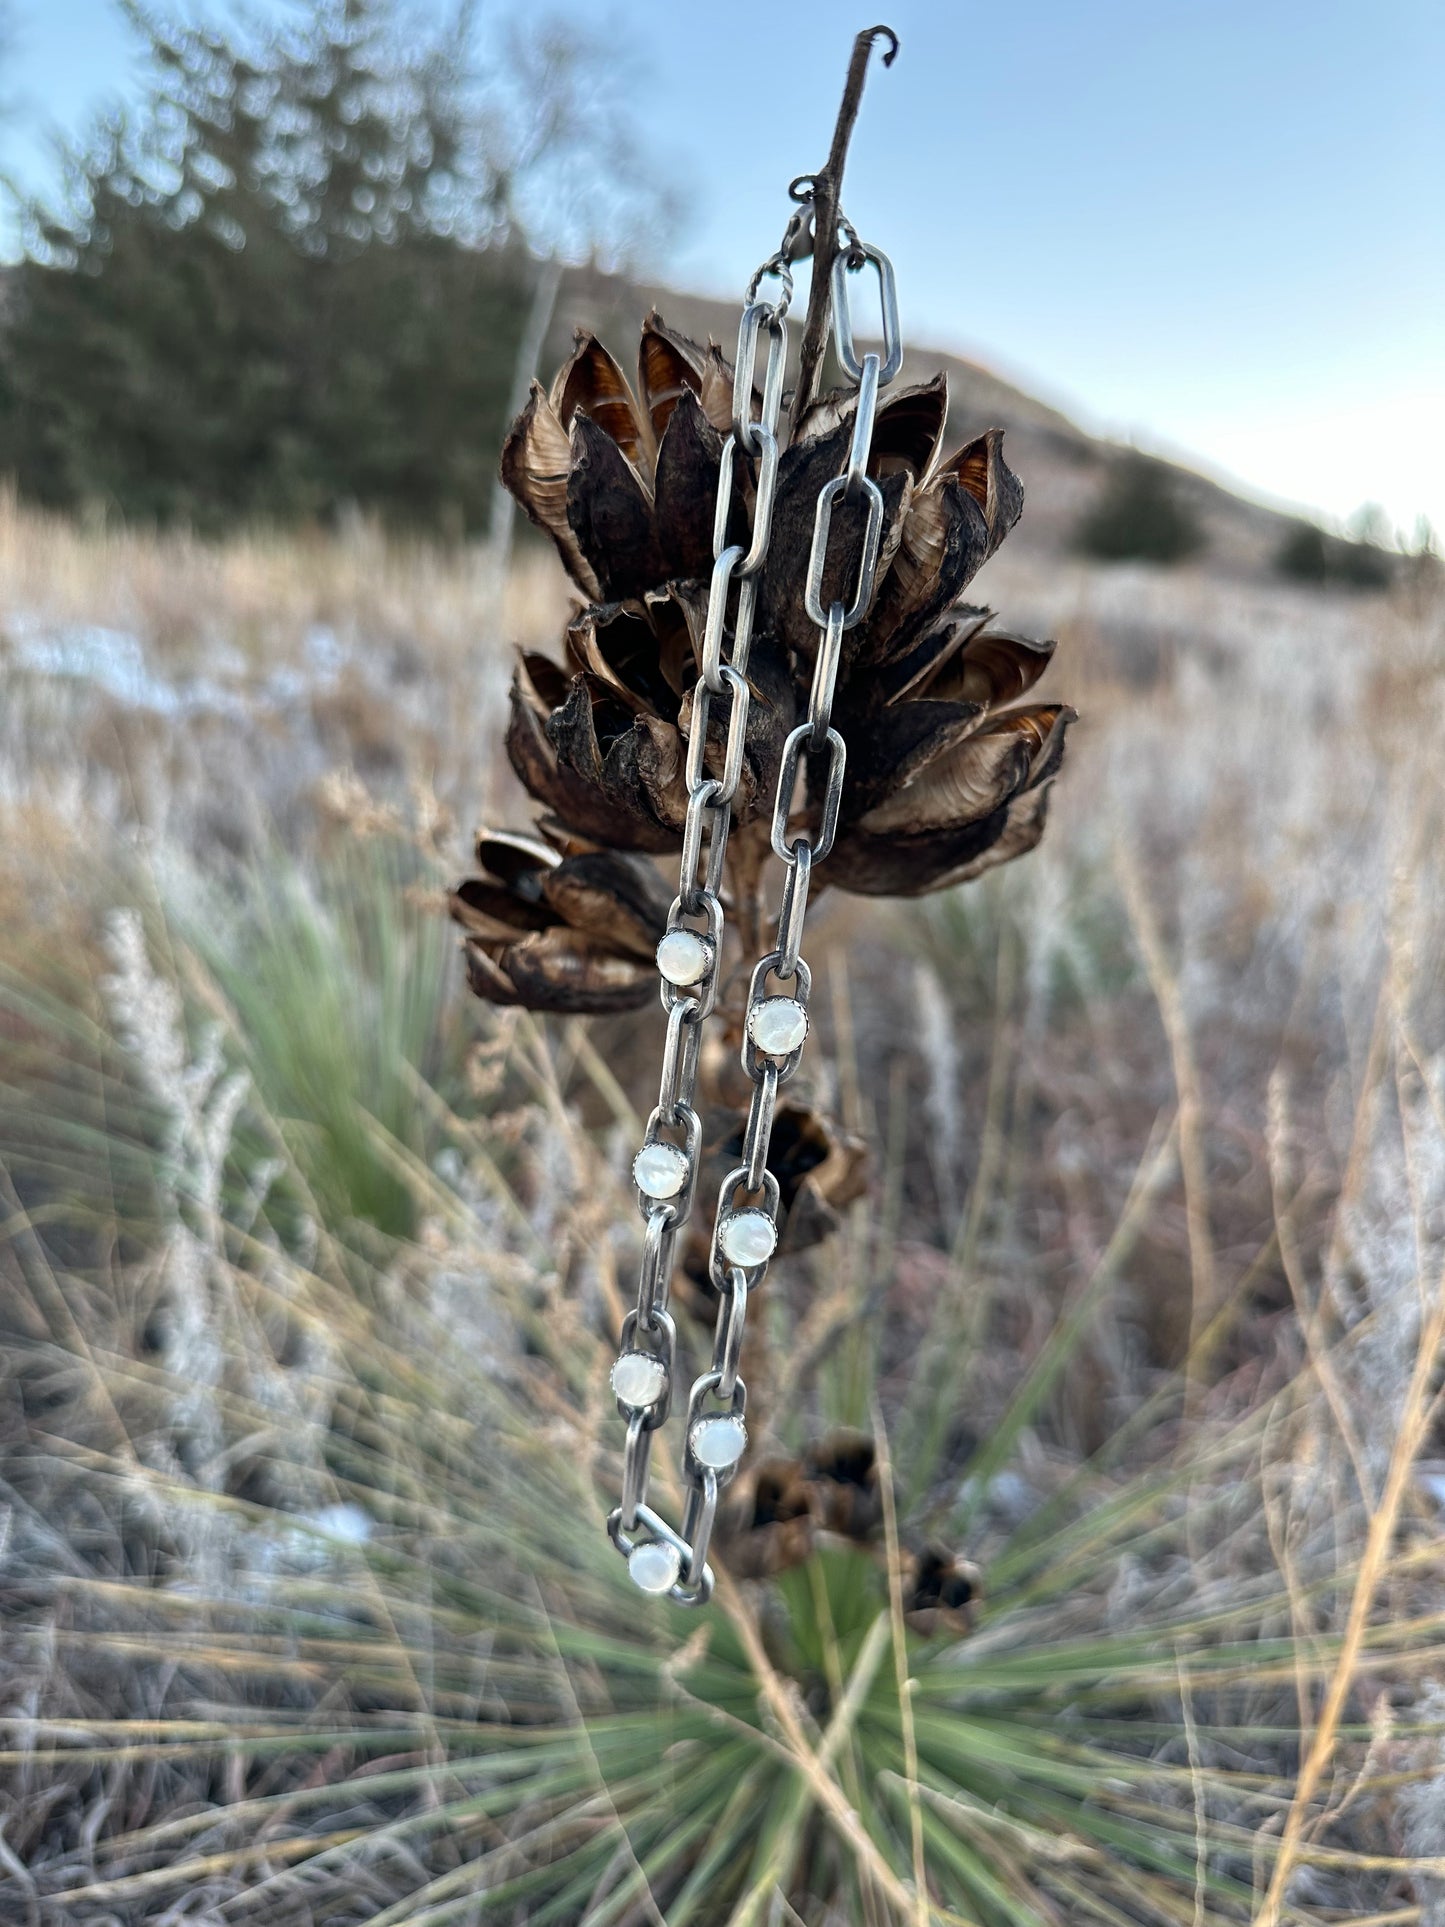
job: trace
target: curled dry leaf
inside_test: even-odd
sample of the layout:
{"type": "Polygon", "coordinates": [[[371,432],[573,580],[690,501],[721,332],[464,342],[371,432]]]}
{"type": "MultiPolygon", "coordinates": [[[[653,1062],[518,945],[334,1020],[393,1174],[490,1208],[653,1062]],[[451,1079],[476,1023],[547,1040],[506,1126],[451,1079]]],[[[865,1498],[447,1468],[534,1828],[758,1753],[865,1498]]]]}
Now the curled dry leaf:
{"type": "Polygon", "coordinates": [[[565,853],[542,839],[482,831],[475,844],[478,873],[463,880],[450,895],[451,914],[462,930],[469,978],[479,994],[494,1002],[576,1014],[603,1014],[643,1004],[656,988],[653,952],[665,926],[668,900],[657,870],[645,861],[608,851],[588,850],[565,853]]]}

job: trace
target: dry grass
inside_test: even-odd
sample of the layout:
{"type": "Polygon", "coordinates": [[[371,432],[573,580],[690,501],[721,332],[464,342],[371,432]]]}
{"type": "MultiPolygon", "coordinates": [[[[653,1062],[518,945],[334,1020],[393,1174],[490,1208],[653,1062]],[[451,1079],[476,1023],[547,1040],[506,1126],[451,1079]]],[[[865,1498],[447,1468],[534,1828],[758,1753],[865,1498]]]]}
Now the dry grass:
{"type": "Polygon", "coordinates": [[[1423,588],[1392,602],[1229,587],[1204,575],[991,566],[980,593],[1062,640],[1053,680],[1085,713],[1043,850],[983,887],[883,916],[825,897],[813,962],[832,1012],[811,1076],[881,1150],[874,1195],[828,1251],[784,1268],[772,1293],[773,1339],[802,1349],[796,1407],[757,1414],[778,1445],[838,1420],[885,1430],[899,1485],[897,1530],[951,1533],[987,1568],[991,1600],[973,1642],[918,1648],[873,1569],[831,1554],[793,1590],[724,1586],[707,1626],[637,1610],[597,1525],[618,1446],[604,1391],[611,1318],[633,1251],[622,1186],[628,1108],[645,1102],[644,1031],[539,1027],[464,1008],[424,894],[461,854],[453,824],[522,813],[496,753],[508,639],[546,645],[563,607],[551,567],[528,555],[499,599],[477,561],[377,542],[202,544],[68,529],[0,508],[5,1035],[6,1610],[0,1905],[33,1922],[733,1921],[1062,1923],[1433,1922],[1445,1896],[1439,1410],[1445,1305],[1445,903],[1441,882],[1445,621],[1423,588]]]}

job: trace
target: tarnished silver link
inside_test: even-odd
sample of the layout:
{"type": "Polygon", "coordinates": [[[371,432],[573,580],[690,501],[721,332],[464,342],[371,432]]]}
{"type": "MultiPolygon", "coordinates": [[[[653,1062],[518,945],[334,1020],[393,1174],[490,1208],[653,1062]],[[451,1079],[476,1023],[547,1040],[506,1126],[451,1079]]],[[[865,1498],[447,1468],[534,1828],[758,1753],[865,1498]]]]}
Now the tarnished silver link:
{"type": "Polygon", "coordinates": [[[884,350],[879,379],[881,386],[890,383],[902,369],[903,354],[895,275],[890,259],[880,250],[853,237],[855,245],[835,256],[832,269],[832,298],[835,344],[839,362],[850,379],[859,383],[863,370],[855,349],[847,276],[854,263],[860,268],[869,261],[877,268],[879,278],[884,350]]]}
{"type": "Polygon", "coordinates": [[[624,1319],[619,1339],[619,1355],[637,1351],[653,1359],[662,1367],[665,1377],[661,1394],[648,1406],[631,1406],[619,1396],[617,1409],[630,1421],[641,1416],[646,1431],[655,1431],[667,1422],[675,1374],[676,1346],[675,1320],[665,1310],[653,1305],[649,1320],[644,1319],[642,1308],[629,1312],[624,1319]]]}
{"type": "Polygon", "coordinates": [[[791,847],[777,927],[779,961],[775,974],[785,980],[793,977],[798,965],[813,862],[813,846],[804,838],[798,838],[791,847]]]}
{"type": "Polygon", "coordinates": [[[731,825],[731,805],[716,797],[708,807],[715,824],[710,836],[702,890],[704,905],[709,900],[721,900],[721,893],[726,867],[726,854],[731,825]]]}
{"type": "Polygon", "coordinates": [[[702,1408],[704,1401],[710,1397],[716,1398],[726,1409],[725,1413],[715,1415],[741,1419],[746,1415],[747,1387],[741,1378],[736,1378],[730,1390],[725,1395],[721,1390],[721,1372],[710,1368],[695,1379],[690,1391],[686,1423],[690,1440],[693,1428],[704,1414],[702,1408]]]}
{"type": "MultiPolygon", "coordinates": [[[[677,1219],[671,1205],[665,1205],[648,1215],[640,1272],[637,1307],[624,1318],[621,1342],[623,1350],[638,1331],[651,1335],[668,1330],[661,1321],[667,1318],[666,1307],[669,1298],[671,1261],[676,1238],[677,1219]]],[[[675,1349],[675,1330],[671,1341],[675,1349]]]]}
{"type": "MultiPolygon", "coordinates": [[[[761,1185],[748,1188],[748,1167],[740,1165],[728,1173],[721,1183],[709,1259],[709,1276],[719,1292],[726,1291],[728,1275],[738,1262],[729,1257],[723,1247],[724,1230],[730,1217],[739,1209],[760,1211],[776,1225],[781,1206],[780,1187],[776,1174],[766,1168],[761,1172],[761,1185]],[[761,1202],[736,1206],[738,1195],[749,1200],[761,1198],[761,1202]]],[[[759,1282],[769,1261],[765,1258],[752,1265],[736,1267],[748,1274],[755,1274],[759,1282]]]]}
{"type": "Polygon", "coordinates": [[[762,455],[764,443],[754,432],[760,426],[765,434],[775,434],[778,424],[786,365],[787,337],[786,320],[774,304],[760,303],[750,299],[741,319],[734,374],[732,434],[751,454],[762,455]],[[753,423],[752,410],[758,342],[765,330],[769,339],[764,373],[760,424],[753,423]]]}
{"type": "Polygon", "coordinates": [[[682,1108],[690,1105],[695,1083],[701,1040],[702,1007],[695,999],[681,998],[669,1010],[657,1109],[672,1123],[682,1124],[682,1108]]]}
{"type": "MultiPolygon", "coordinates": [[[[672,900],[665,928],[668,934],[683,931],[703,938],[709,949],[709,961],[701,977],[694,984],[678,985],[661,976],[659,985],[662,1007],[670,1014],[681,1004],[693,1013],[688,1021],[698,1026],[712,1012],[716,1001],[724,922],[722,905],[718,898],[703,890],[699,910],[693,914],[706,919],[706,932],[692,931],[685,920],[687,914],[680,895],[672,900]]],[[[667,1048],[671,1048],[671,1032],[667,1048]]],[[[664,1084],[668,1075],[664,1069],[664,1084]]]]}
{"type": "Polygon", "coordinates": [[[756,1193],[763,1185],[778,1090],[781,1080],[779,1064],[773,1060],[766,1060],[756,1081],[744,1136],[742,1153],[746,1190],[756,1193]]]}
{"type": "Polygon", "coordinates": [[[738,1378],[746,1316],[748,1288],[746,1273],[739,1267],[729,1270],[727,1289],[722,1293],[714,1340],[712,1370],[718,1374],[718,1396],[731,1400],[738,1378]]]}
{"type": "MultiPolygon", "coordinates": [[[[726,611],[730,585],[746,554],[740,543],[720,548],[715,557],[710,583],[702,653],[702,680],[706,687],[720,694],[723,687],[720,676],[726,627],[726,611]]],[[[742,605],[748,588],[745,581],[739,597],[738,629],[742,627],[742,605]]],[[[751,622],[749,618],[746,643],[751,641],[751,622]]]]}
{"type": "MultiPolygon", "coordinates": [[[[752,544],[744,558],[729,571],[744,579],[757,574],[762,568],[770,542],[772,514],[780,456],[777,434],[763,423],[753,423],[756,447],[751,451],[759,456],[752,544]]],[[[734,462],[738,439],[735,433],[729,435],[722,449],[718,498],[713,539],[715,555],[718,559],[730,552],[726,538],[732,495],[734,462]]]]}
{"type": "MultiPolygon", "coordinates": [[[[690,1103],[676,1102],[667,1113],[660,1104],[650,1113],[644,1130],[643,1149],[662,1143],[682,1152],[687,1164],[687,1176],[680,1191],[666,1200],[674,1213],[673,1229],[688,1221],[693,1203],[701,1138],[701,1119],[690,1103]],[[677,1147],[663,1133],[668,1129],[684,1132],[684,1143],[677,1147]]],[[[640,1210],[645,1221],[651,1216],[658,1200],[639,1189],[637,1193],[640,1210]]]]}
{"type": "Polygon", "coordinates": [[[679,899],[686,916],[706,915],[708,899],[719,900],[730,824],[730,805],[719,800],[720,783],[709,776],[690,793],[684,827],[679,892],[679,899]],[[702,883],[697,882],[697,873],[705,847],[707,860],[702,883]]]}
{"type": "MultiPolygon", "coordinates": [[[[785,740],[771,834],[771,847],[780,860],[791,861],[795,845],[788,841],[788,821],[801,759],[810,746],[811,726],[805,722],[793,730],[785,740]]],[[[801,833],[811,844],[814,864],[823,861],[832,849],[836,834],[846,762],[846,746],[839,732],[830,726],[824,739],[829,759],[820,825],[816,837],[801,833]]]]}
{"type": "Polygon", "coordinates": [[[711,578],[702,652],[702,679],[713,693],[722,694],[723,646],[730,586],[735,577],[740,583],[731,660],[738,673],[746,674],[756,606],[757,576],[763,566],[769,546],[780,450],[777,434],[786,358],[786,325],[769,305],[750,302],[741,323],[734,383],[732,431],[722,449],[713,530],[714,567],[711,578]],[[738,446],[759,458],[754,500],[752,541],[746,550],[727,541],[732,506],[735,458],[738,446]],[[768,356],[765,370],[761,421],[753,422],[751,412],[758,338],[763,328],[768,332],[768,356]]]}
{"type": "Polygon", "coordinates": [[[836,600],[829,608],[815,663],[810,695],[808,716],[810,752],[824,748],[831,723],[832,706],[846,625],[844,605],[836,600]]]}
{"type": "MultiPolygon", "coordinates": [[[[712,802],[713,807],[732,804],[741,779],[751,692],[745,679],[732,664],[723,664],[720,674],[724,685],[732,696],[725,741],[723,767],[712,802]]],[[[713,692],[704,681],[694,686],[684,776],[691,793],[699,789],[705,779],[705,765],[707,729],[713,692]]]]}
{"type": "Polygon", "coordinates": [[[703,681],[715,695],[723,693],[722,668],[724,663],[723,646],[726,636],[726,608],[728,586],[736,573],[740,582],[730,661],[740,674],[746,674],[750,654],[759,580],[758,576],[742,577],[740,573],[741,545],[732,545],[715,562],[703,640],[701,672],[703,681]]]}
{"type": "Polygon", "coordinates": [[[860,498],[867,480],[867,466],[870,455],[880,377],[879,356],[871,351],[864,356],[843,498],[852,504],[860,498]]]}
{"type": "MultiPolygon", "coordinates": [[[[634,1526],[624,1528],[620,1506],[609,1515],[607,1526],[609,1537],[624,1557],[629,1557],[643,1539],[630,1536],[639,1526],[648,1536],[648,1540],[671,1547],[678,1554],[681,1575],[686,1575],[692,1568],[692,1547],[663,1517],[647,1504],[638,1504],[634,1526]]],[[[667,1596],[676,1603],[689,1606],[704,1605],[711,1597],[716,1582],[711,1568],[703,1562],[699,1578],[690,1585],[683,1576],[669,1590],[667,1596]]]]}
{"type": "Polygon", "coordinates": [[[624,1451],[621,1502],[622,1523],[629,1530],[635,1528],[639,1506],[643,1503],[647,1489],[653,1430],[646,1425],[646,1413],[635,1411],[629,1419],[624,1451]]]}
{"type": "Polygon", "coordinates": [[[690,1544],[690,1555],[684,1577],[684,1584],[697,1585],[707,1570],[706,1557],[714,1525],[720,1481],[719,1474],[711,1468],[701,1468],[697,1483],[690,1487],[683,1522],[683,1536],[690,1544]]]}
{"type": "Polygon", "coordinates": [[[748,1304],[777,1246],[782,1191],[768,1160],[778,1091],[798,1069],[807,1032],[811,974],[800,952],[813,866],[827,857],[837,834],[846,761],[844,740],[831,719],[844,634],[864,619],[873,597],[883,522],[883,493],[869,473],[878,391],[897,374],[902,358],[894,274],[887,257],[863,242],[840,214],[849,247],[836,258],[830,285],[838,359],[859,390],[846,469],[819,490],[803,600],[820,631],[806,717],[785,739],[772,815],[771,846],[787,867],[774,947],[753,966],[740,1057],[754,1088],[739,1164],[721,1181],[712,1233],[708,1272],[720,1295],[710,1369],[694,1379],[688,1401],[682,1469],[686,1492],[680,1531],[646,1503],[653,1436],[667,1422],[673,1391],[677,1331],[667,1309],[675,1240],[694,1206],[702,1128],[693,1102],[704,1021],[714,1008],[723,959],[722,889],[733,806],[743,774],[751,695],[747,678],[759,584],[768,556],[780,458],[778,431],[786,357],[785,316],[793,288],[790,266],[807,229],[813,195],[793,185],[800,200],[777,253],[761,266],[749,285],[735,364],[732,430],[723,447],[713,529],[714,560],[684,765],[687,791],[678,892],[667,918],[667,935],[686,931],[706,947],[704,957],[686,943],[658,950],[667,1027],[658,1105],[648,1118],[643,1147],[669,1147],[638,1167],[639,1202],[646,1224],[636,1307],[625,1318],[615,1382],[639,1402],[617,1401],[628,1422],[620,1503],[608,1518],[608,1533],[642,1588],[689,1607],[706,1603],[715,1585],[707,1559],[719,1498],[746,1447],[746,1387],[740,1373],[748,1304]],[[867,511],[852,601],[821,600],[834,507],[840,497],[867,511]],[[879,273],[884,354],[855,355],[846,275],[872,262],[879,273]],[[805,757],[828,758],[817,831],[787,832],[805,757]],[[746,545],[730,541],[738,448],[754,463],[752,529],[746,545]],[[720,776],[707,771],[711,700],[727,694],[729,705],[720,776]],[[768,342],[759,421],[752,418],[762,336],[768,342]],[[771,304],[755,299],[766,276],[778,277],[782,294],[771,304]],[[728,605],[738,584],[729,648],[728,605]],[[770,976],[788,989],[769,991],[770,976]],[[724,1409],[705,1413],[710,1398],[724,1409]]]}
{"type": "MultiPolygon", "coordinates": [[[[884,504],[879,485],[865,475],[861,485],[868,512],[854,595],[843,618],[843,629],[852,629],[864,618],[871,602],[881,541],[884,504]]],[[[811,620],[822,626],[829,618],[821,600],[833,506],[845,493],[849,485],[846,473],[829,481],[820,492],[815,513],[814,537],[805,587],[805,609],[811,620]]]]}
{"type": "MultiPolygon", "coordinates": [[[[749,1026],[745,1028],[740,1052],[742,1067],[753,1083],[760,1083],[769,1062],[777,1067],[779,1084],[787,1083],[795,1073],[801,1060],[805,1038],[785,1056],[779,1057],[761,1052],[749,1026]]],[[[771,975],[780,975],[781,952],[775,949],[758,960],[751,975],[748,1001],[750,1010],[765,998],[767,978],[771,975]]],[[[788,995],[806,1014],[811,993],[811,971],[802,957],[797,956],[788,995]]]]}
{"type": "MultiPolygon", "coordinates": [[[[733,1465],[722,1468],[701,1463],[694,1452],[694,1427],[703,1415],[703,1400],[715,1397],[727,1409],[710,1415],[741,1420],[748,1408],[748,1388],[734,1372],[730,1386],[722,1392],[722,1371],[710,1370],[694,1380],[688,1400],[688,1427],[684,1452],[684,1469],[688,1478],[688,1502],[682,1516],[682,1537],[692,1547],[684,1575],[684,1584],[695,1584],[699,1580],[713,1533],[713,1518],[717,1517],[717,1492],[735,1470],[733,1465]]],[[[735,1340],[742,1346],[742,1331],[735,1340]]]]}

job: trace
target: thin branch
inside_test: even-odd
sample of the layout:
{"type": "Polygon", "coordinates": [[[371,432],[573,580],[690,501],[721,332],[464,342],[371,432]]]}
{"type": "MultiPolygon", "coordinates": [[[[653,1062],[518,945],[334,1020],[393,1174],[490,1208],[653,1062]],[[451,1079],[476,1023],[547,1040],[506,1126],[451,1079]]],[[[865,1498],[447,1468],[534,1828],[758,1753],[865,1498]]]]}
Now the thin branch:
{"type": "Polygon", "coordinates": [[[842,183],[848,148],[859,111],[868,62],[875,40],[885,36],[890,44],[883,56],[883,64],[890,67],[899,49],[898,37],[889,26],[881,25],[860,32],[855,40],[828,159],[823,169],[812,177],[813,203],[813,260],[808,310],[802,345],[799,374],[790,416],[794,429],[817,394],[829,328],[831,275],[837,253],[842,183]]]}
{"type": "MultiPolygon", "coordinates": [[[[889,1629],[887,1614],[879,1614],[865,1640],[843,1701],[836,1709],[819,1749],[815,1752],[800,1720],[797,1690],[775,1673],[748,1603],[740,1589],[725,1571],[719,1571],[716,1597],[738,1633],[760,1692],[794,1760],[810,1801],[818,1806],[852,1853],[861,1873],[865,1868],[894,1906],[906,1915],[913,1907],[913,1896],[899,1878],[831,1773],[832,1760],[850,1733],[887,1644],[889,1629]]],[[[746,1918],[747,1899],[732,1915],[734,1922],[746,1918]]],[[[754,1903],[766,1896],[767,1887],[757,1887],[750,1898],[754,1903]]]]}
{"type": "Polygon", "coordinates": [[[890,1621],[901,1730],[904,1747],[904,1793],[909,1814],[914,1880],[915,1927],[930,1927],[929,1890],[920,1797],[918,1754],[911,1696],[913,1681],[910,1677],[901,1583],[901,1553],[890,1450],[881,1407],[875,1393],[870,1400],[879,1492],[882,1497],[888,1568],[890,1621]]]}

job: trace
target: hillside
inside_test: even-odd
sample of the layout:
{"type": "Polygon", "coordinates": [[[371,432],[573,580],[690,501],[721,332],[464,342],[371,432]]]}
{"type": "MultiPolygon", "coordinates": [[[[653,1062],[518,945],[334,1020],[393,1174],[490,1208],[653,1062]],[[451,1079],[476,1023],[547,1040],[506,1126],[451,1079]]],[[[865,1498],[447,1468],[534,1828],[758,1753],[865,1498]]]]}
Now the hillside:
{"type": "MultiPolygon", "coordinates": [[[[957,441],[988,425],[1006,429],[1008,462],[1022,478],[1027,492],[1024,518],[1009,542],[1012,553],[1043,557],[1069,549],[1079,521],[1100,487],[1117,445],[1088,433],[1063,414],[973,361],[923,345],[908,347],[902,381],[922,379],[942,367],[948,374],[951,401],[949,433],[957,441]]],[[[679,292],[647,279],[632,282],[581,268],[563,278],[543,364],[549,372],[567,352],[574,326],[594,328],[626,365],[642,317],[652,305],[673,325],[701,340],[711,335],[730,352],[736,337],[738,308],[733,302],[679,292]]],[[[1183,465],[1165,462],[1178,500],[1197,520],[1206,539],[1199,562],[1210,574],[1258,581],[1274,574],[1274,559],[1288,534],[1299,527],[1298,519],[1245,499],[1183,465]]]]}
{"type": "MultiPolygon", "coordinates": [[[[195,452],[168,434],[164,413],[143,419],[122,414],[89,438],[93,447],[107,434],[120,451],[153,440],[141,500],[104,492],[132,518],[189,520],[218,534],[235,521],[329,519],[335,500],[352,500],[388,520],[405,503],[413,521],[432,528],[476,528],[483,523],[508,372],[520,327],[515,298],[501,291],[507,264],[484,265],[476,285],[492,287],[470,319],[453,315],[452,351],[470,375],[459,390],[456,367],[388,351],[386,329],[364,325],[370,360],[364,392],[390,396],[370,426],[351,420],[351,466],[336,469],[331,509],[324,489],[309,509],[283,491],[263,492],[249,511],[235,506],[208,515],[185,492],[195,452]],[[181,511],[162,512],[173,481],[181,511]]],[[[952,405],[949,434],[956,442],[986,426],[1002,426],[1009,460],[1027,490],[1024,520],[1009,544],[1026,559],[1056,558],[1071,549],[1082,518],[1103,486],[1118,448],[980,364],[928,346],[910,347],[902,379],[921,379],[942,368],[948,375],[952,405]]],[[[627,366],[642,317],[655,306],[668,322],[699,339],[715,338],[731,353],[738,323],[733,301],[681,292],[649,279],[606,274],[588,266],[568,270],[562,281],[539,371],[548,374],[567,354],[576,326],[592,327],[627,366]]],[[[1306,525],[1288,515],[1236,495],[1188,467],[1160,460],[1175,500],[1202,532],[1197,566],[1216,579],[1261,582],[1273,576],[1282,544],[1306,525]]],[[[243,384],[244,369],[221,370],[219,390],[192,390],[184,413],[205,410],[195,396],[210,394],[211,432],[224,423],[237,383],[243,384]]],[[[288,371],[309,395],[333,363],[351,365],[346,348],[310,345],[311,367],[288,371]]],[[[14,312],[17,270],[0,267],[0,350],[5,324],[14,312]]],[[[24,463],[10,460],[0,438],[0,475],[21,468],[21,493],[34,493],[25,482],[24,463]]],[[[439,291],[412,289],[418,309],[434,306],[439,291]]],[[[1384,573],[1397,568],[1379,550],[1367,553],[1384,573]]],[[[287,434],[305,440],[305,430],[288,417],[287,434]]],[[[284,349],[271,353],[278,368],[288,360],[284,349]]],[[[260,446],[270,447],[264,428],[255,429],[260,446]]],[[[240,447],[250,448],[239,421],[240,447]]]]}

